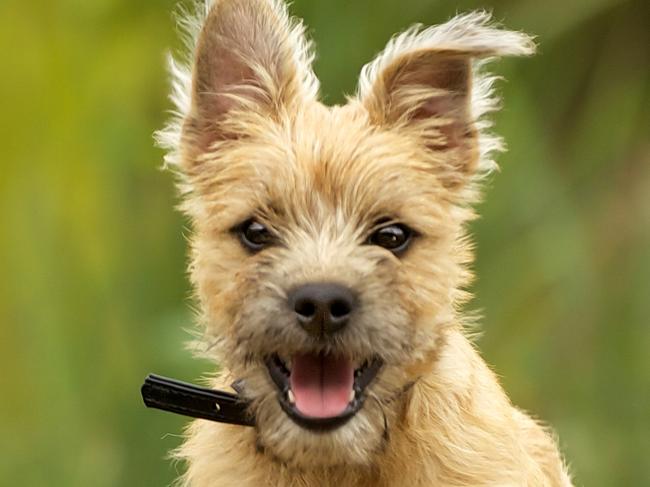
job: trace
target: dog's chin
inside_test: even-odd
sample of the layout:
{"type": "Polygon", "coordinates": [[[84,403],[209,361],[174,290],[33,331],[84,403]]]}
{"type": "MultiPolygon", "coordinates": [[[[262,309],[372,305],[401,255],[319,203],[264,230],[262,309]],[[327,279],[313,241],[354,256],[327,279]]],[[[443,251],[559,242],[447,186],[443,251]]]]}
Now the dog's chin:
{"type": "Polygon", "coordinates": [[[258,410],[257,424],[258,432],[258,446],[275,461],[293,468],[300,469],[319,467],[364,466],[371,464],[373,455],[382,449],[386,434],[383,412],[370,400],[354,415],[338,427],[325,430],[308,429],[300,425],[285,412],[278,400],[270,401],[258,410]]]}

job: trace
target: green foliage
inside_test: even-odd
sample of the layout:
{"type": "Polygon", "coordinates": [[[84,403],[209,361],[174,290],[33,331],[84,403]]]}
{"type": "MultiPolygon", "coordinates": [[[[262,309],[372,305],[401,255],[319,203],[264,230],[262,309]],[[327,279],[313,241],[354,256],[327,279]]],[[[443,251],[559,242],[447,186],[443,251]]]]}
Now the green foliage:
{"type": "MultiPolygon", "coordinates": [[[[168,104],[164,51],[179,46],[172,19],[173,1],[77,0],[23,2],[6,0],[0,4],[0,45],[2,50],[0,135],[0,270],[0,376],[1,398],[0,477],[6,486],[119,486],[168,485],[178,468],[163,458],[178,442],[184,419],[147,410],[140,403],[139,384],[149,370],[191,380],[210,370],[210,365],[192,358],[182,347],[193,324],[185,269],[185,223],[173,207],[177,202],[170,174],[159,171],[163,153],[153,147],[151,133],[162,126],[168,104]]],[[[316,67],[329,102],[341,102],[343,92],[352,92],[358,70],[395,32],[414,22],[436,23],[461,10],[490,7],[507,26],[538,34],[540,54],[533,59],[505,61],[496,68],[509,80],[501,85],[506,107],[497,117],[497,128],[509,142],[510,152],[499,158],[503,170],[491,180],[475,231],[478,247],[476,302],[484,314],[482,347],[516,404],[555,425],[579,486],[649,485],[650,423],[650,169],[650,71],[649,4],[641,0],[553,1],[499,0],[493,3],[371,0],[296,1],[293,10],[305,18],[320,49],[316,67]]]]}

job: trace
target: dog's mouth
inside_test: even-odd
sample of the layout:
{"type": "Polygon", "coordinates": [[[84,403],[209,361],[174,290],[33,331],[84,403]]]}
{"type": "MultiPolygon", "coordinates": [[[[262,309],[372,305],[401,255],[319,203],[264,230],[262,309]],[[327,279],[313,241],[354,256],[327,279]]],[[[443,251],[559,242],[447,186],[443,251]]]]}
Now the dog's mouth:
{"type": "Polygon", "coordinates": [[[362,407],[366,396],[365,392],[367,387],[374,379],[382,366],[382,361],[377,358],[367,361],[356,369],[351,360],[345,357],[322,353],[295,354],[291,359],[290,367],[276,354],[266,358],[265,363],[272,380],[278,389],[278,400],[282,408],[291,419],[300,426],[315,431],[328,431],[341,426],[354,416],[362,407]]]}

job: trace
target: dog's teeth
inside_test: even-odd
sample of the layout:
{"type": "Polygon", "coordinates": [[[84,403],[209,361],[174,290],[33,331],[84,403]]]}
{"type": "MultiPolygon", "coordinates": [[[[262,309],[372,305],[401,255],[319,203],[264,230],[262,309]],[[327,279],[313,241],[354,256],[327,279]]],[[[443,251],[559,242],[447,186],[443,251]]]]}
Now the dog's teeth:
{"type": "Polygon", "coordinates": [[[287,396],[288,400],[291,404],[295,404],[295,397],[293,392],[290,388],[287,393],[287,396]]]}
{"type": "Polygon", "coordinates": [[[349,398],[349,402],[352,402],[355,398],[355,393],[354,389],[351,389],[349,398]]]}

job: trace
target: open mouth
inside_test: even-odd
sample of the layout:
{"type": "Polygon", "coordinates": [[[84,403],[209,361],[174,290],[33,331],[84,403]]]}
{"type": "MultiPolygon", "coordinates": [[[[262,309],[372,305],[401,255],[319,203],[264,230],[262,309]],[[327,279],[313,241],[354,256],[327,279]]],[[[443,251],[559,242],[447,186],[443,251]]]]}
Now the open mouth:
{"type": "Polygon", "coordinates": [[[365,362],[361,367],[355,368],[351,361],[344,357],[321,353],[319,354],[298,354],[292,357],[290,367],[275,354],[267,358],[265,363],[272,380],[279,390],[278,400],[285,413],[296,423],[304,428],[316,431],[326,431],[334,429],[342,425],[354,416],[361,408],[365,399],[365,390],[376,376],[383,363],[378,358],[365,362]]]}

